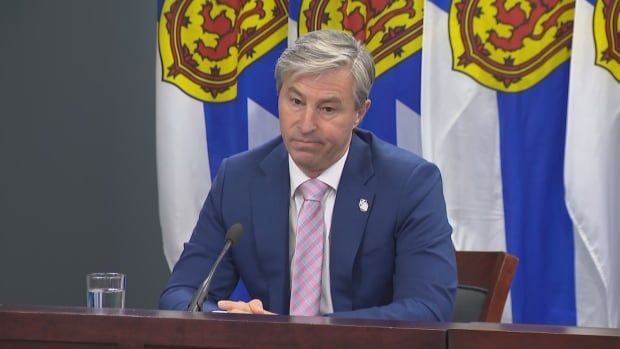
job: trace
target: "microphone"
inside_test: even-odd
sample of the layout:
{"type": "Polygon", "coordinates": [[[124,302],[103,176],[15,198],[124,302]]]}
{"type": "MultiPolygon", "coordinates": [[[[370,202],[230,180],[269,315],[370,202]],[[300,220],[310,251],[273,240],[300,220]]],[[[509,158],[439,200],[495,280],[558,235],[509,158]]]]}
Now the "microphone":
{"type": "Polygon", "coordinates": [[[188,306],[188,312],[202,312],[202,306],[208,293],[208,289],[216,270],[224,256],[232,245],[233,246],[240,238],[243,232],[243,226],[239,223],[234,223],[228,230],[225,236],[225,245],[210,270],[208,275],[194,295],[188,306]]]}

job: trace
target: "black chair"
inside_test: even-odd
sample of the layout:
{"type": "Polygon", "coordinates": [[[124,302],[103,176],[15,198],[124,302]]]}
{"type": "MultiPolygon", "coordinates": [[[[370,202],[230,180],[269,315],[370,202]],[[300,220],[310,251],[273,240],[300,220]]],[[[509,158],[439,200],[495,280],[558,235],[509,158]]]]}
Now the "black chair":
{"type": "Polygon", "coordinates": [[[458,284],[453,317],[453,322],[500,322],[504,307],[511,285],[518,262],[517,258],[505,252],[465,251],[456,251],[458,278],[458,284]]]}

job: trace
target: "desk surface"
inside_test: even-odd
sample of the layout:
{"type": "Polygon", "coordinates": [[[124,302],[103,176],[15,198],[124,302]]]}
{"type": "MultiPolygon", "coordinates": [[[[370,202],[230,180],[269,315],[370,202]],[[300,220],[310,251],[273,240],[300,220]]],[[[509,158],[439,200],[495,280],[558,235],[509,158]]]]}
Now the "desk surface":
{"type": "Polygon", "coordinates": [[[471,323],[467,324],[452,324],[448,331],[448,349],[494,349],[498,348],[505,349],[566,349],[581,348],[588,349],[611,348],[620,349],[620,329],[614,328],[596,328],[557,326],[483,323],[471,323]]]}
{"type": "Polygon", "coordinates": [[[588,328],[553,326],[480,323],[428,323],[396,321],[346,319],[336,319],[324,317],[302,317],[226,314],[208,314],[151,310],[96,310],[79,307],[56,307],[0,305],[0,348],[70,348],[74,349],[89,348],[343,348],[474,349],[499,348],[503,349],[594,348],[620,348],[620,329],[588,328]]]}
{"type": "Polygon", "coordinates": [[[23,348],[63,348],[265,348],[406,348],[445,349],[448,324],[431,324],[397,321],[338,319],[323,317],[300,317],[230,314],[207,314],[172,311],[140,310],[96,310],[77,307],[0,306],[0,347],[21,348],[19,344],[28,343],[23,348]]]}

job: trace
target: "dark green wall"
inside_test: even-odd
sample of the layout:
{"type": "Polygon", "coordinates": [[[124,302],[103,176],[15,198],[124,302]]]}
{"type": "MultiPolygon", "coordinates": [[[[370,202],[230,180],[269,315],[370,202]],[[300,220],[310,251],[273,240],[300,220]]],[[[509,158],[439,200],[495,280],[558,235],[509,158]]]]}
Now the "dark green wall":
{"type": "Polygon", "coordinates": [[[131,1],[73,0],[5,0],[0,3],[0,304],[81,305],[85,304],[85,273],[95,271],[120,271],[128,274],[127,306],[134,308],[156,308],[160,291],[169,275],[163,254],[157,207],[155,141],[155,94],[154,85],[156,42],[156,4],[154,0],[131,1]]]}

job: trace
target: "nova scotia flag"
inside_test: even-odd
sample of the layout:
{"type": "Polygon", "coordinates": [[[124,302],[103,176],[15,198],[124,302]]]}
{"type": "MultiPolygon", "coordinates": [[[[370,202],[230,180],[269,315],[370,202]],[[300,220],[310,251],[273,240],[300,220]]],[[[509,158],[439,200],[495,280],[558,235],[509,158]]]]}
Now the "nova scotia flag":
{"type": "Polygon", "coordinates": [[[279,134],[274,68],[277,58],[286,46],[287,12],[286,1],[267,1],[233,5],[206,1],[159,1],[159,41],[156,94],[157,104],[157,157],[160,219],[163,233],[164,252],[170,268],[174,266],[192,232],[200,210],[209,190],[211,182],[224,158],[261,144],[279,134]]]}
{"type": "MultiPolygon", "coordinates": [[[[449,218],[454,230],[453,239],[458,250],[506,250],[519,258],[519,264],[504,316],[504,321],[593,326],[618,326],[618,283],[617,271],[620,261],[611,254],[619,248],[617,215],[618,211],[618,158],[611,155],[612,149],[618,149],[618,84],[593,66],[596,54],[592,48],[591,9],[575,17],[574,1],[556,1],[538,11],[524,9],[544,7],[536,0],[511,5],[498,1],[466,0],[429,0],[425,5],[422,95],[422,125],[423,155],[438,165],[442,171],[449,218]],[[574,43],[573,51],[578,57],[571,68],[571,47],[574,43]],[[569,81],[572,81],[570,104],[568,97],[569,81]],[[571,110],[567,133],[567,108],[571,110]],[[592,78],[604,75],[605,79],[596,81],[592,78]],[[572,41],[573,24],[576,32],[572,41]]],[[[578,11],[589,2],[579,0],[578,11]]]]}
{"type": "MultiPolygon", "coordinates": [[[[575,255],[577,324],[581,326],[620,327],[620,321],[620,243],[620,157],[618,153],[620,146],[620,40],[613,40],[613,32],[620,33],[620,22],[616,21],[614,30],[611,13],[615,1],[576,0],[576,6],[567,125],[566,158],[564,171],[567,207],[574,224],[575,238],[575,255]]],[[[616,17],[620,8],[620,2],[615,0],[616,17]]]]}

